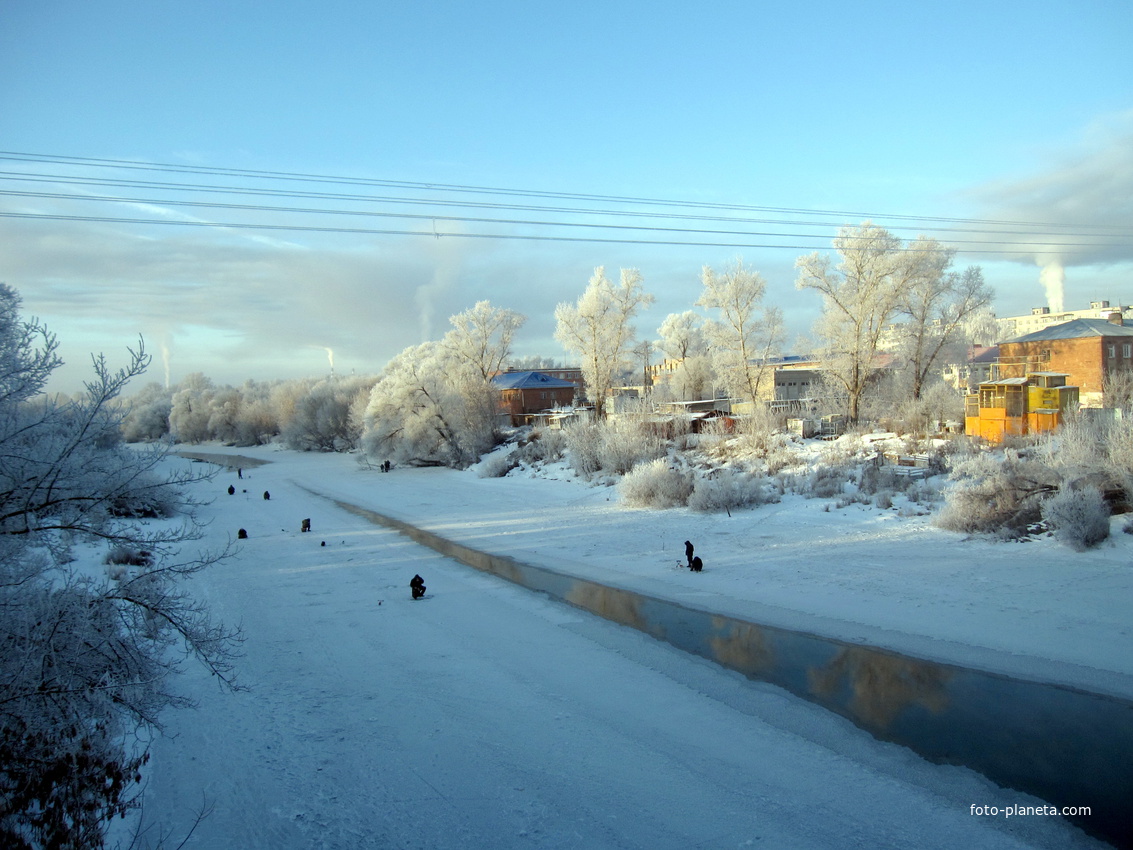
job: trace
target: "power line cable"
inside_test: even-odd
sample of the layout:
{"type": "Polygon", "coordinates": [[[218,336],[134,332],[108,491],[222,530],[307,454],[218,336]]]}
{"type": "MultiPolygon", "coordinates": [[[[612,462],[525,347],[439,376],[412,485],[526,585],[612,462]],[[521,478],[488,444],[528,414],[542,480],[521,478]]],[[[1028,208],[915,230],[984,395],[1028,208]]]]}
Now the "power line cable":
{"type": "MultiPolygon", "coordinates": [[[[220,193],[240,196],[294,198],[372,203],[500,210],[687,221],[703,221],[822,228],[839,227],[840,221],[807,221],[767,218],[681,214],[635,210],[617,210],[444,199],[402,198],[391,196],[303,191],[208,184],[191,184],[75,177],[52,174],[31,174],[0,171],[0,180],[94,186],[103,188],[160,190],[181,192],[220,193]]],[[[1058,237],[1121,237],[1130,235],[1129,230],[1110,225],[1084,225],[1090,232],[1080,232],[1077,225],[1060,225],[1058,237]]],[[[1031,230],[963,227],[933,227],[934,232],[987,234],[1000,237],[1011,236],[1035,236],[1031,230]]],[[[187,203],[174,199],[146,199],[150,203],[175,205],[187,203]]],[[[77,200],[94,200],[97,196],[75,196],[77,200]]],[[[20,194],[11,189],[4,194],[20,194]]],[[[39,197],[53,196],[44,192],[39,197]]],[[[911,229],[906,226],[893,229],[911,229]]],[[[30,198],[38,195],[26,193],[30,198]]]]}
{"type": "MultiPolygon", "coordinates": [[[[325,175],[312,173],[246,169],[164,163],[148,163],[142,161],[0,151],[0,159],[29,162],[65,164],[171,173],[202,174],[251,177],[261,179],[406,188],[434,191],[487,194],[609,202],[621,204],[637,204],[802,215],[847,216],[859,219],[876,218],[899,221],[978,224],[1035,228],[1054,228],[1066,226],[1059,223],[902,214],[764,206],[670,199],[507,188],[325,175]]],[[[1104,225],[1079,224],[1075,227],[1108,227],[1104,225]]]]}
{"type": "MultiPolygon", "coordinates": [[[[650,226],[639,224],[613,224],[594,222],[571,222],[446,215],[368,210],[353,210],[226,203],[217,201],[193,201],[182,199],[171,200],[148,198],[0,190],[0,196],[23,197],[169,206],[237,211],[360,217],[394,218],[415,221],[442,221],[450,223],[503,225],[557,228],[588,228],[604,230],[691,234],[708,236],[776,238],[790,239],[801,238],[819,238],[812,234],[784,232],[716,230],[711,229],[650,226]]],[[[1041,247],[1053,249],[1106,247],[1100,243],[1054,242],[1044,240],[1041,247]]],[[[1002,246],[1002,240],[970,240],[952,240],[951,245],[1002,246]]]]}
{"type": "MultiPolygon", "coordinates": [[[[578,237],[532,234],[504,233],[449,232],[366,228],[236,222],[217,222],[197,220],[153,219],[104,216],[93,216],[35,213],[0,212],[0,218],[31,220],[43,220],[196,227],[239,230],[253,230],[370,235],[393,235],[423,237],[537,241],[583,243],[652,245],[659,246],[815,250],[815,245],[773,244],[748,242],[686,241],[616,238],[607,238],[594,236],[578,237]]],[[[977,253],[987,253],[1028,256],[1034,254],[1034,249],[990,249],[980,249],[977,253]]],[[[901,250],[914,251],[919,249],[906,246],[901,250]]]]}

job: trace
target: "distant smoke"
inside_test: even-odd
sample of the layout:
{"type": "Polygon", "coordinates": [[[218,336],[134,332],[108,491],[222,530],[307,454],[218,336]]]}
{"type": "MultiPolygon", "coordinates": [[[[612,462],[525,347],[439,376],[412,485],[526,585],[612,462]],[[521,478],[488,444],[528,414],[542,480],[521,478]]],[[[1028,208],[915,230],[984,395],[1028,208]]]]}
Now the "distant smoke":
{"type": "Polygon", "coordinates": [[[164,371],[164,383],[165,389],[169,389],[171,385],[171,377],[170,368],[171,352],[167,339],[162,341],[161,349],[164,371]]]}
{"type": "Polygon", "coordinates": [[[334,354],[333,350],[329,347],[324,347],[328,357],[329,365],[332,376],[334,372],[334,354]]]}
{"type": "Polygon", "coordinates": [[[1039,278],[1046,294],[1047,305],[1053,313],[1062,312],[1064,300],[1065,271],[1059,258],[1044,260],[1041,255],[1036,257],[1036,263],[1042,266],[1039,278]]]}
{"type": "Polygon", "coordinates": [[[415,301],[419,310],[421,338],[422,342],[432,340],[436,331],[435,325],[438,307],[443,307],[444,300],[453,287],[454,273],[450,267],[452,263],[445,263],[436,269],[432,279],[429,283],[418,286],[415,292],[415,301]]]}
{"type": "Polygon", "coordinates": [[[965,194],[976,202],[980,217],[1002,223],[1002,233],[992,226],[989,231],[997,234],[999,243],[1022,263],[1035,262],[1042,270],[1040,278],[1051,311],[1063,310],[1065,268],[1100,267],[1133,262],[1133,241],[1128,238],[1133,218],[1133,109],[1102,117],[1082,130],[1078,143],[1049,158],[1046,164],[1029,175],[1007,178],[975,187],[965,194]]]}

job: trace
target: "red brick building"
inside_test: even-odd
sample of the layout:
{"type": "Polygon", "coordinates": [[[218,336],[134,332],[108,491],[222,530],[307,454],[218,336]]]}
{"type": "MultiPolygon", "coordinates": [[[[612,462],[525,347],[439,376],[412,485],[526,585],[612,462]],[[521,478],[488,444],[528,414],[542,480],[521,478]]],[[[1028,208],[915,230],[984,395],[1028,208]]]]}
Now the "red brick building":
{"type": "Polygon", "coordinates": [[[569,407],[574,403],[576,384],[539,372],[528,371],[524,372],[506,372],[496,375],[491,381],[500,394],[500,411],[508,416],[513,424],[523,424],[528,416],[558,407],[569,407]]]}
{"type": "Polygon", "coordinates": [[[999,379],[1022,378],[1031,373],[1042,372],[1067,373],[1067,383],[1079,387],[1081,402],[1087,406],[1101,406],[1104,381],[1107,372],[1120,371],[1133,372],[1133,326],[1125,326],[1119,313],[1109,320],[1095,319],[1078,319],[1049,327],[1002,343],[999,347],[999,379]]]}

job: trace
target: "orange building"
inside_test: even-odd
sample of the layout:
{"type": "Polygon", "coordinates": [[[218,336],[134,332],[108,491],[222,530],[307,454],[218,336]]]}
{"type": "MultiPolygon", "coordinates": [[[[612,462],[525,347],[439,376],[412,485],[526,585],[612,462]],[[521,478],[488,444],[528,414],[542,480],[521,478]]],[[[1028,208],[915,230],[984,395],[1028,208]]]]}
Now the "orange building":
{"type": "Polygon", "coordinates": [[[979,383],[979,392],[966,396],[965,431],[969,436],[978,436],[992,443],[1001,443],[1008,437],[1051,432],[1060,424],[1067,413],[1077,411],[1079,406],[1079,387],[1066,385],[1067,373],[1037,372],[1023,376],[979,383]]]}

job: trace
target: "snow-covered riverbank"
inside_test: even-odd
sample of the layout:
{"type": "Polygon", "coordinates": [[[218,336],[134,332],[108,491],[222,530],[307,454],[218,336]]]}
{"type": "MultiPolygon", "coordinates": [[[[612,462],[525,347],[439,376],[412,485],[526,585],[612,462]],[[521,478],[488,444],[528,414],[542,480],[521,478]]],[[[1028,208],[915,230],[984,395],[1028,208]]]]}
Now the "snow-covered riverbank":
{"type": "Polygon", "coordinates": [[[1059,818],[973,816],[970,806],[1042,805],[1043,801],[997,787],[968,769],[930,765],[903,748],[878,742],[839,717],[629,631],[450,562],[309,494],[309,489],[396,515],[476,546],[673,597],[699,608],[727,607],[854,633],[912,638],[975,658],[1041,661],[1048,636],[1063,634],[1059,669],[1122,684],[1129,674],[1120,631],[1089,617],[1085,590],[1071,596],[1054,628],[1023,628],[1060,601],[1034,589],[1011,603],[1005,596],[1025,566],[997,553],[1026,553],[1049,591],[1061,570],[1076,568],[1111,588],[1095,594],[1103,612],[1128,579],[1126,535],[1093,555],[1073,555],[1045,542],[998,545],[961,541],[912,519],[871,512],[826,512],[818,502],[783,503],[727,516],[624,510],[611,490],[555,480],[488,480],[446,470],[364,470],[352,457],[296,454],[266,448],[240,451],[271,464],[220,475],[212,485],[210,538],[249,532],[236,557],[203,576],[198,587],[222,619],[242,622],[247,637],[240,675],[249,691],[229,695],[191,668],[182,683],[202,705],[168,716],[170,736],[154,743],[144,821],[183,836],[201,802],[212,809],[187,847],[831,847],[1088,847],[1093,843],[1059,818]],[[977,592],[973,569],[942,573],[948,552],[985,552],[982,570],[993,592],[977,592]],[[970,640],[950,619],[958,610],[976,621],[997,611],[1014,629],[975,629],[970,640]],[[694,540],[707,565],[700,576],[679,568],[685,538],[694,540]],[[424,574],[430,595],[423,603],[409,601],[408,578],[424,574]],[[1104,664],[1080,665],[1092,640],[1104,664]],[[920,617],[903,612],[920,601],[920,617]]]}

